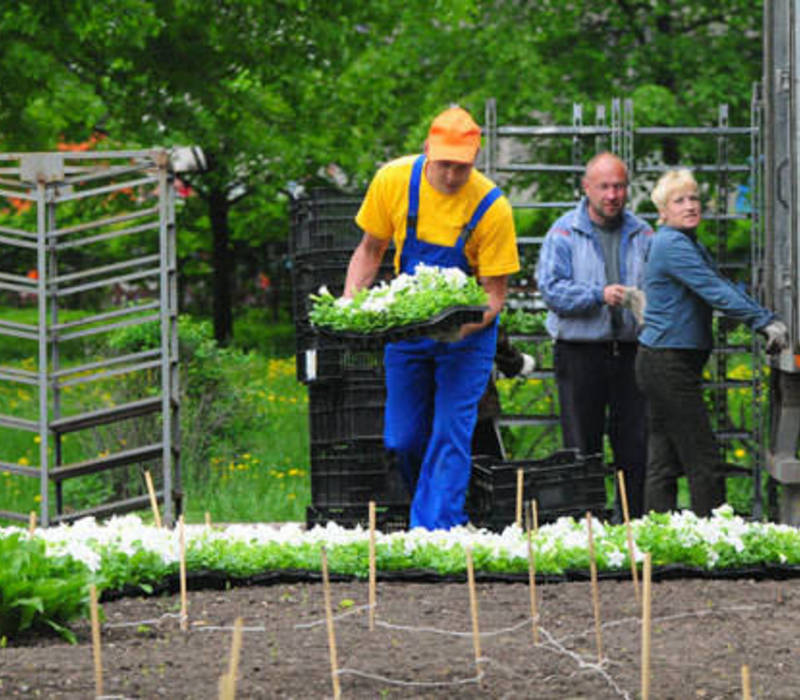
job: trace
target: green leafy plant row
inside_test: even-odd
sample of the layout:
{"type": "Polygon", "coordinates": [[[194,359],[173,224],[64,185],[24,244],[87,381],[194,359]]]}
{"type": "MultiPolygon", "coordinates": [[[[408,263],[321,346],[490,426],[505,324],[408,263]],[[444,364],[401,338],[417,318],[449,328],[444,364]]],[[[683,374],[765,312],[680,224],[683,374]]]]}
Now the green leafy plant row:
{"type": "MultiPolygon", "coordinates": [[[[99,525],[89,518],[72,526],[40,531],[33,539],[16,527],[0,530],[0,554],[5,565],[0,573],[0,609],[3,634],[10,637],[28,628],[48,626],[71,638],[65,623],[86,612],[86,589],[90,574],[100,590],[137,586],[146,591],[178,569],[178,536],[175,531],[146,525],[136,516],[124,516],[99,525]]],[[[368,576],[369,533],[360,528],[346,529],[332,523],[306,532],[299,523],[288,523],[279,528],[262,524],[236,525],[218,529],[199,525],[186,527],[187,571],[220,572],[232,577],[246,577],[270,571],[321,569],[321,547],[327,548],[330,570],[363,578],[368,576]]],[[[649,551],[655,566],[681,565],[709,570],[762,565],[800,565],[800,530],[789,526],[745,521],[727,505],[717,509],[711,518],[699,518],[689,511],[667,514],[653,514],[633,522],[634,560],[638,565],[649,551]]],[[[465,572],[465,549],[471,548],[477,569],[484,572],[527,573],[527,537],[514,525],[499,533],[461,528],[432,532],[421,530],[376,535],[376,554],[378,571],[426,570],[446,575],[465,572]]],[[[585,521],[565,518],[539,528],[532,538],[538,573],[557,574],[589,568],[587,528],[585,521]]],[[[628,570],[630,562],[625,526],[595,522],[592,533],[599,571],[628,570]]]]}

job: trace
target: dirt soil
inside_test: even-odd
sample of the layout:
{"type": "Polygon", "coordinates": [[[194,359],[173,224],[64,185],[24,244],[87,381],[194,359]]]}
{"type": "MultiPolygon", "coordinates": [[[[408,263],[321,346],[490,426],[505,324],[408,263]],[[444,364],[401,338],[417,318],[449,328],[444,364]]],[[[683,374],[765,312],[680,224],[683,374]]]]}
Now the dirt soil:
{"type": "MultiPolygon", "coordinates": [[[[599,589],[604,662],[598,664],[591,586],[581,582],[539,585],[540,644],[533,645],[528,587],[522,583],[479,583],[477,587],[481,650],[480,683],[477,675],[467,583],[378,583],[374,631],[368,627],[366,582],[333,583],[331,587],[340,688],[342,698],[640,698],[642,626],[632,582],[601,581],[599,589]]],[[[228,669],[233,623],[241,615],[244,627],[237,688],[238,698],[331,698],[333,694],[323,586],[316,582],[189,592],[189,630],[182,633],[177,617],[179,597],[125,598],[103,604],[102,659],[105,698],[217,698],[219,677],[228,669]]],[[[659,582],[652,586],[651,698],[742,698],[742,666],[748,664],[753,698],[800,698],[800,580],[755,582],[688,579],[659,582]]],[[[73,625],[80,641],[74,646],[55,638],[30,637],[0,650],[0,698],[91,698],[95,691],[90,627],[86,621],[73,625]]]]}

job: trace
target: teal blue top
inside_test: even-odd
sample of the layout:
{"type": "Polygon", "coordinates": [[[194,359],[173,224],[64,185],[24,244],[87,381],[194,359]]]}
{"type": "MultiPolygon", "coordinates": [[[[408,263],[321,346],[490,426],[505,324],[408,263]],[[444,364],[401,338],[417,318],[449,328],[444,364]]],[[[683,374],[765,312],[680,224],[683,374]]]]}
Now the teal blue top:
{"type": "Polygon", "coordinates": [[[712,346],[712,313],[715,308],[726,316],[745,323],[757,330],[763,328],[774,318],[774,314],[761,306],[741,289],[720,274],[709,252],[697,239],[694,231],[681,231],[668,227],[661,227],[655,234],[645,265],[644,284],[646,303],[643,329],[639,336],[639,343],[648,347],[710,350],[712,346]]]}

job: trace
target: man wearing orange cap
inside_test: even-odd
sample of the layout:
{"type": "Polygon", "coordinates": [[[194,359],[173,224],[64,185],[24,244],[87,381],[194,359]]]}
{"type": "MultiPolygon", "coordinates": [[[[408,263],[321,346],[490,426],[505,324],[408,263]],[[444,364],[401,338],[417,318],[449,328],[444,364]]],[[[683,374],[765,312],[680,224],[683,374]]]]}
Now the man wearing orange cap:
{"type": "Polygon", "coordinates": [[[401,472],[412,495],[410,526],[444,530],[467,522],[464,504],[471,468],[471,440],[477,417],[477,405],[487,386],[496,348],[497,317],[505,301],[508,276],[520,269],[511,206],[493,182],[473,168],[480,145],[480,128],[465,110],[453,106],[437,116],[430,127],[423,154],[402,157],[385,164],[375,175],[355,220],[365,233],[350,262],[345,287],[346,297],[372,283],[391,240],[395,241],[395,271],[413,274],[418,263],[461,269],[477,276],[490,297],[482,322],[463,325],[453,343],[424,337],[387,344],[384,357],[387,387],[384,438],[387,449],[395,453],[401,472]]]}

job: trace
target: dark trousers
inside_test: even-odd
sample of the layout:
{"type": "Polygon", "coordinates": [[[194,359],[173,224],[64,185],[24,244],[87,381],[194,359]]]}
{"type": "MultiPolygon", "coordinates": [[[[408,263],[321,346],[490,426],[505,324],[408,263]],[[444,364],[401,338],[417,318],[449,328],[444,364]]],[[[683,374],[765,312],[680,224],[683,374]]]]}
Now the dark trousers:
{"type": "Polygon", "coordinates": [[[620,469],[624,472],[628,502],[631,517],[639,517],[644,514],[644,491],[647,450],[645,399],[635,381],[635,360],[638,347],[636,343],[584,343],[556,341],[554,353],[554,364],[560,404],[560,416],[564,447],[576,448],[584,455],[603,454],[603,434],[608,433],[614,456],[615,470],[620,469]]]}
{"type": "Polygon", "coordinates": [[[677,506],[677,478],[685,473],[689,486],[692,510],[699,516],[706,516],[725,501],[725,481],[702,392],[702,371],[709,353],[701,350],[663,349],[641,347],[636,362],[636,378],[648,401],[649,419],[649,442],[645,504],[648,509],[660,512],[675,510],[677,506]]]}

